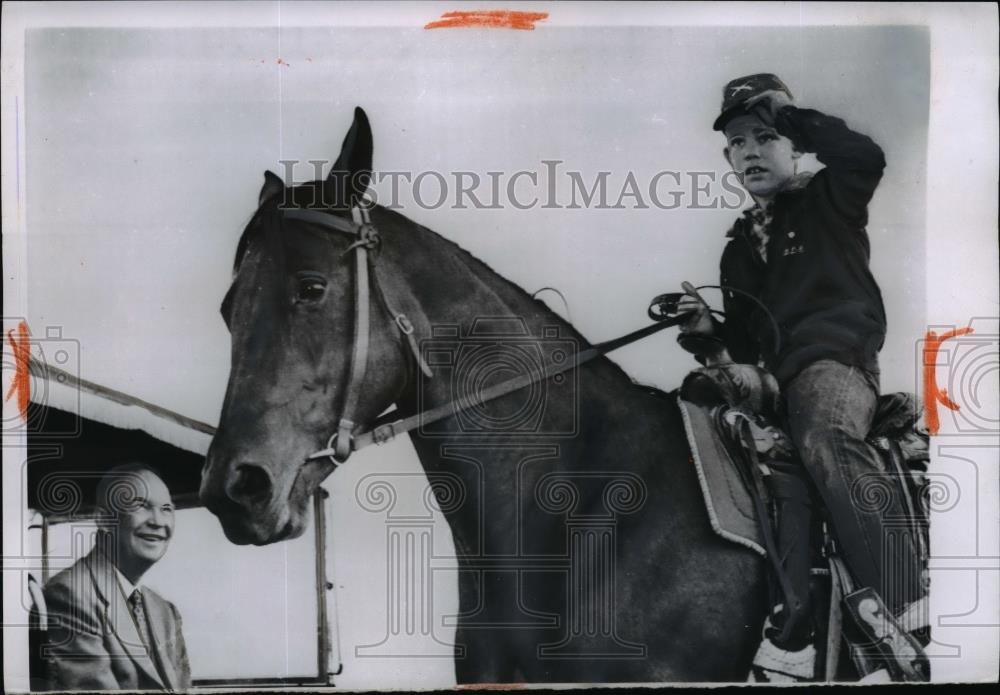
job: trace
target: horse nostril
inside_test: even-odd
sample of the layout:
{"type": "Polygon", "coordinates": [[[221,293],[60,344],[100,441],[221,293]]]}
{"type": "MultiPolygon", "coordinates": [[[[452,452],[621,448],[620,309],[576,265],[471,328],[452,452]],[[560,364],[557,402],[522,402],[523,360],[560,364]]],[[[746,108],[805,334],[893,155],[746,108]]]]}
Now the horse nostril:
{"type": "Polygon", "coordinates": [[[236,467],[233,477],[226,485],[226,494],[234,502],[246,506],[270,502],[272,485],[270,476],[264,468],[251,464],[241,464],[236,467]]]}

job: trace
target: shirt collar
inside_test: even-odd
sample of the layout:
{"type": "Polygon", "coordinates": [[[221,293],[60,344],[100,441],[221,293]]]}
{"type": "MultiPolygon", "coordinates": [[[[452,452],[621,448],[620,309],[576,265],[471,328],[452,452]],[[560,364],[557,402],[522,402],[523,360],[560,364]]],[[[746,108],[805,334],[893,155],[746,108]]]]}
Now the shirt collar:
{"type": "Polygon", "coordinates": [[[126,598],[130,598],[136,590],[141,588],[141,584],[139,583],[134,584],[126,578],[124,574],[115,566],[114,570],[121,588],[126,598]]]}
{"type": "MultiPolygon", "coordinates": [[[[812,179],[814,172],[800,172],[789,178],[778,194],[787,192],[800,190],[806,187],[812,179]]],[[[739,219],[749,219],[753,217],[754,212],[763,209],[754,201],[754,205],[749,208],[743,210],[744,217],[739,219]]],[[[727,237],[735,237],[740,231],[741,225],[737,224],[727,232],[727,237]]],[[[774,199],[768,207],[769,210],[773,210],[774,199]]]]}

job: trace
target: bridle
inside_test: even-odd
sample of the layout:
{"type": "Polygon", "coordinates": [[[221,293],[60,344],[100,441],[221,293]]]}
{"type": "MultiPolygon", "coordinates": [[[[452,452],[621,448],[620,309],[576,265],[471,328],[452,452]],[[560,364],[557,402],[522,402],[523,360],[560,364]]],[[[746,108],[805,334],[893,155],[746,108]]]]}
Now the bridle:
{"type": "MultiPolygon", "coordinates": [[[[321,211],[309,209],[279,209],[283,219],[305,222],[347,235],[355,239],[343,254],[354,252],[355,266],[354,338],[350,362],[349,379],[337,428],[328,440],[321,456],[328,456],[338,465],[346,461],[353,449],[357,448],[354,443],[355,415],[367,367],[371,331],[370,300],[373,289],[403,337],[422,372],[430,378],[433,373],[422,357],[414,335],[414,325],[404,312],[395,309],[399,304],[396,297],[390,297],[394,286],[381,281],[375,253],[381,245],[381,238],[376,228],[371,222],[368,207],[354,206],[351,211],[352,221],[321,211]]],[[[321,457],[314,453],[309,459],[321,457]]]]}
{"type": "MultiPolygon", "coordinates": [[[[344,253],[354,252],[356,275],[353,348],[351,355],[349,378],[340,419],[335,432],[329,437],[326,447],[306,456],[306,462],[327,458],[336,466],[345,462],[352,452],[373,444],[382,444],[399,435],[441,420],[575,368],[612,351],[687,320],[687,314],[673,316],[654,312],[651,307],[650,314],[657,322],[620,337],[591,346],[563,362],[550,364],[543,369],[531,371],[479,391],[400,419],[392,413],[379,417],[366,432],[355,432],[357,424],[354,420],[366,372],[371,332],[370,299],[373,289],[405,340],[421,372],[429,378],[434,374],[421,355],[412,321],[398,308],[403,303],[395,285],[381,281],[376,251],[381,247],[381,237],[370,219],[368,207],[356,206],[351,209],[352,221],[320,210],[295,208],[279,210],[283,219],[306,222],[355,238],[344,253]]],[[[406,288],[410,306],[420,306],[406,288]]]]}

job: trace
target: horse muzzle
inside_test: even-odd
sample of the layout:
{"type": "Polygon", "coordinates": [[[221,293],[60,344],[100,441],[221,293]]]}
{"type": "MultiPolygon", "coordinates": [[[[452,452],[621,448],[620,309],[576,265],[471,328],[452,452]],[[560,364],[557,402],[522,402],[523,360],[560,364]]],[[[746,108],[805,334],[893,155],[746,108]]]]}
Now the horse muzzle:
{"type": "Polygon", "coordinates": [[[239,513],[233,514],[222,511],[214,512],[219,520],[227,539],[237,545],[247,545],[251,544],[261,546],[279,542],[300,536],[305,528],[304,522],[297,522],[293,517],[282,523],[276,524],[249,519],[239,513]]]}
{"type": "Polygon", "coordinates": [[[304,532],[308,519],[310,501],[321,483],[338,466],[328,457],[308,461],[302,456],[294,457],[294,461],[273,468],[260,463],[213,446],[209,453],[203,472],[199,496],[206,508],[218,517],[228,539],[233,543],[263,545],[298,537],[304,532]]]}
{"type": "Polygon", "coordinates": [[[267,467],[251,461],[232,462],[215,458],[210,451],[203,474],[199,497],[208,510],[218,517],[227,538],[233,543],[262,545],[287,539],[301,534],[305,527],[301,511],[282,493],[290,487],[278,484],[267,467]]]}

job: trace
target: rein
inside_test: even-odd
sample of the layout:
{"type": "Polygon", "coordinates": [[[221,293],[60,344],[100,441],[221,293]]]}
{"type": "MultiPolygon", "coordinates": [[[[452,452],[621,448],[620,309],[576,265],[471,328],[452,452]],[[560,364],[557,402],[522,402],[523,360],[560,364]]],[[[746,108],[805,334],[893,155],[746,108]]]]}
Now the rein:
{"type": "MultiPolygon", "coordinates": [[[[577,354],[575,359],[560,365],[551,365],[541,371],[531,375],[524,375],[502,382],[461,400],[452,400],[445,404],[408,417],[381,424],[366,432],[353,436],[353,449],[357,450],[374,443],[383,444],[396,436],[413,430],[420,426],[434,423],[480,404],[485,403],[585,364],[614,350],[647,337],[666,328],[682,323],[688,316],[681,315],[637,330],[618,338],[595,345],[577,354]]],[[[327,448],[308,455],[307,461],[334,455],[334,449],[327,448]]]]}
{"type": "Polygon", "coordinates": [[[414,327],[406,315],[392,308],[395,303],[387,294],[387,285],[381,281],[374,255],[368,253],[380,247],[381,240],[376,228],[371,222],[367,207],[353,207],[352,213],[353,222],[317,210],[295,209],[281,211],[284,218],[317,225],[358,238],[345,253],[354,251],[356,271],[355,333],[350,365],[350,375],[340,420],[326,447],[307,456],[306,461],[328,458],[336,465],[344,463],[352,452],[373,444],[383,444],[398,435],[441,420],[580,366],[610,352],[686,320],[686,315],[658,319],[656,323],[611,340],[600,343],[578,353],[575,358],[558,365],[553,364],[534,374],[525,374],[497,384],[460,401],[456,399],[437,407],[403,418],[380,424],[365,432],[355,434],[356,423],[351,419],[357,407],[366,368],[370,339],[370,287],[374,288],[385,308],[406,340],[419,368],[429,378],[433,373],[422,357],[414,335],[414,327]]]}

